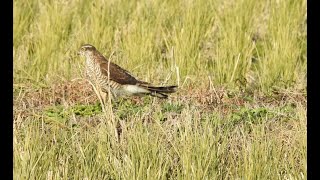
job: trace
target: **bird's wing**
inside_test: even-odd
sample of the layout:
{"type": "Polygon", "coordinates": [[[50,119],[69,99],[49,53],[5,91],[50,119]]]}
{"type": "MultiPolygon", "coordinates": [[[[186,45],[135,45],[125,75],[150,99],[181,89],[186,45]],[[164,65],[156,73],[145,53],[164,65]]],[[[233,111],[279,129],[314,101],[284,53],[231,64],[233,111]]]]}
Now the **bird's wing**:
{"type": "Polygon", "coordinates": [[[120,84],[129,84],[134,85],[140,82],[127,71],[119,66],[111,62],[105,61],[107,62],[101,62],[100,65],[101,72],[106,76],[110,75],[110,80],[112,80],[120,84]],[[110,73],[109,75],[108,73],[108,69],[110,73]]]}

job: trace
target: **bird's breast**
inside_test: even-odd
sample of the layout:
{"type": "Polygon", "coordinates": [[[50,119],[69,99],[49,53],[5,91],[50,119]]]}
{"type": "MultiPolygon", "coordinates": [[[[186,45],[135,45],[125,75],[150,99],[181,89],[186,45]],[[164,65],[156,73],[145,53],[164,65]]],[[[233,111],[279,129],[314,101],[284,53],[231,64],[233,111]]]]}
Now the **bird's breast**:
{"type": "Polygon", "coordinates": [[[121,89],[121,84],[118,83],[110,79],[105,75],[102,72],[99,64],[97,63],[92,59],[88,58],[86,62],[86,72],[90,80],[94,82],[94,84],[99,86],[103,89],[107,90],[110,86],[111,90],[116,90],[121,89]]]}

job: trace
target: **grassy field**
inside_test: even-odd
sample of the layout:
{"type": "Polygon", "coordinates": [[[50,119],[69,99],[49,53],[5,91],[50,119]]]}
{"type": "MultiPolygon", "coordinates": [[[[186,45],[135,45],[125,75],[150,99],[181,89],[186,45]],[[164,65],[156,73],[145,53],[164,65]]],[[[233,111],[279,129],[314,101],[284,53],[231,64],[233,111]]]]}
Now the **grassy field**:
{"type": "Polygon", "coordinates": [[[39,1],[35,0],[14,0],[14,83],[13,87],[14,97],[14,179],[285,179],[306,179],[307,172],[306,111],[307,36],[306,29],[306,0],[269,1],[245,0],[184,0],[180,1],[166,0],[135,1],[113,0],[104,1],[74,0],[39,1]],[[110,103],[104,112],[90,84],[84,78],[84,59],[76,55],[81,45],[89,42],[106,56],[142,80],[158,85],[179,85],[179,91],[165,100],[150,97],[136,98],[124,98],[110,103]]]}

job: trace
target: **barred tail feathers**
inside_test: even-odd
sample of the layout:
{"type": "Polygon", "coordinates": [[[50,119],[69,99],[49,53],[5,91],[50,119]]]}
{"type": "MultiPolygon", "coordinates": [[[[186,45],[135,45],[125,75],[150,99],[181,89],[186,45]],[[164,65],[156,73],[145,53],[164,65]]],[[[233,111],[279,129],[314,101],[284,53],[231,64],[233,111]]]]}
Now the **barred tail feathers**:
{"type": "Polygon", "coordinates": [[[148,84],[141,84],[138,86],[145,88],[150,91],[150,95],[161,98],[167,98],[168,96],[169,95],[165,95],[167,94],[176,92],[177,88],[177,86],[163,86],[159,87],[151,86],[148,84]]]}

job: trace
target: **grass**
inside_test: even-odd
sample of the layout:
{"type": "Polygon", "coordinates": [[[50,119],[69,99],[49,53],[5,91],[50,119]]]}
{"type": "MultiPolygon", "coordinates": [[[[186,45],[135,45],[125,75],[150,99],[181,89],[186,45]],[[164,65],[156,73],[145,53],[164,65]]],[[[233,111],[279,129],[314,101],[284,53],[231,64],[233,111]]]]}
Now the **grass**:
{"type": "Polygon", "coordinates": [[[306,159],[306,71],[306,2],[301,0],[296,1],[212,0],[192,0],[174,1],[170,0],[136,1],[113,0],[107,1],[57,1],[15,0],[14,5],[14,89],[14,179],[306,179],[307,172],[306,159]],[[158,85],[173,84],[179,85],[179,91],[167,100],[156,99],[151,97],[122,99],[109,104],[107,111],[103,111],[97,97],[88,83],[83,78],[84,60],[75,54],[83,43],[91,43],[106,56],[144,81],[148,81],[158,85]]]}

